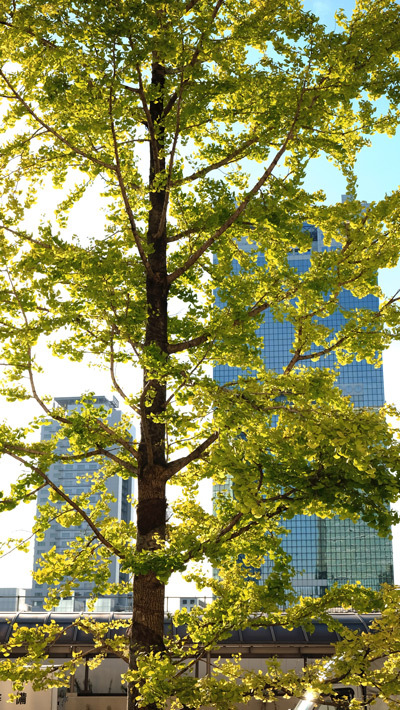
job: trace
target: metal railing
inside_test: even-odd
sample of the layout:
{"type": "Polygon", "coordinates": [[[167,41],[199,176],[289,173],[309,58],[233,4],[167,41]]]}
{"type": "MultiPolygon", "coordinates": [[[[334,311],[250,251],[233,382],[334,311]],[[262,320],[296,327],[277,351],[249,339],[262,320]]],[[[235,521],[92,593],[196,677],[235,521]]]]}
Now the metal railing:
{"type": "MultiPolygon", "coordinates": [[[[50,609],[44,609],[44,598],[32,593],[16,594],[0,594],[0,613],[11,612],[36,612],[50,611],[63,613],[88,611],[88,602],[91,596],[77,590],[76,594],[72,597],[61,600],[59,605],[50,609]]],[[[184,606],[189,610],[196,606],[203,608],[213,600],[211,596],[184,595],[186,596],[166,596],[165,601],[165,615],[171,615],[184,606]]],[[[116,595],[99,597],[94,608],[94,612],[128,612],[132,610],[132,594],[127,595],[116,595]]]]}

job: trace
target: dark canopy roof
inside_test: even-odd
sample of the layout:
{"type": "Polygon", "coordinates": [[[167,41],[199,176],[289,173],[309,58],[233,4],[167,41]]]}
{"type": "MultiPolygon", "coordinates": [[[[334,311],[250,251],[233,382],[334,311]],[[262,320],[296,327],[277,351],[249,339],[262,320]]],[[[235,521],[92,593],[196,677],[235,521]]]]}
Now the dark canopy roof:
{"type": "MultiPolygon", "coordinates": [[[[253,629],[249,628],[233,631],[230,636],[220,642],[217,654],[227,656],[241,651],[242,655],[296,657],[327,655],[333,652],[332,644],[340,640],[339,634],[335,631],[330,631],[325,624],[315,621],[313,631],[307,631],[303,626],[289,630],[281,626],[274,626],[253,629]]],[[[51,648],[51,656],[69,656],[72,648],[90,647],[93,641],[92,636],[74,625],[75,620],[80,617],[89,617],[96,621],[106,624],[120,620],[128,622],[130,618],[129,613],[95,613],[90,614],[25,612],[9,613],[2,612],[0,616],[0,644],[6,643],[11,635],[14,623],[21,627],[32,627],[48,624],[53,621],[66,630],[55,640],[51,648]]],[[[373,619],[379,618],[379,614],[359,614],[344,611],[331,614],[333,619],[340,622],[349,629],[361,632],[368,632],[373,619]]],[[[165,619],[165,635],[178,634],[181,638],[185,636],[186,627],[175,627],[171,619],[165,619]]],[[[108,629],[107,638],[126,633],[126,628],[108,629]]],[[[16,649],[16,654],[22,653],[24,649],[16,649]]]]}

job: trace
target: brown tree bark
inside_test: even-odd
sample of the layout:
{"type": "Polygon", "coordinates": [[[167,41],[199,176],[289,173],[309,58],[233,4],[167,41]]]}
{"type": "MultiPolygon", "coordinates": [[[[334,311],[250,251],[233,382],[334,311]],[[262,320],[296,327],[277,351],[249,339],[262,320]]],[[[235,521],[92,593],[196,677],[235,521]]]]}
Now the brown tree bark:
{"type": "MultiPolygon", "coordinates": [[[[147,303],[147,316],[145,346],[155,346],[162,357],[167,358],[168,330],[167,309],[168,303],[166,222],[165,217],[167,196],[165,190],[152,191],[151,187],[158,174],[165,172],[164,148],[164,133],[161,121],[163,106],[162,94],[165,80],[165,68],[155,60],[152,69],[152,83],[159,95],[149,106],[151,123],[147,129],[153,134],[150,143],[150,171],[149,180],[151,207],[148,220],[147,243],[151,248],[148,257],[149,266],[146,283],[147,303]]],[[[145,370],[144,374],[141,413],[141,438],[139,446],[137,512],[137,551],[156,549],[159,540],[165,540],[166,498],[166,478],[165,425],[157,421],[157,416],[165,412],[166,400],[166,383],[161,381],[152,373],[145,370]]],[[[137,653],[145,653],[152,649],[159,651],[163,649],[165,585],[158,580],[153,571],[148,573],[135,575],[133,585],[133,610],[130,637],[129,668],[135,670],[137,653]]],[[[128,687],[127,710],[136,710],[138,689],[131,682],[128,687]]]]}

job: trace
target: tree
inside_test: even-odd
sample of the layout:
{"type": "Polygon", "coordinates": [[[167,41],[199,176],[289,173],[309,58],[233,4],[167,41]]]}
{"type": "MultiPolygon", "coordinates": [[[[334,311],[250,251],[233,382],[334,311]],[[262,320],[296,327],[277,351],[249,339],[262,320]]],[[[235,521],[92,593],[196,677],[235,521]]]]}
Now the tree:
{"type": "MultiPolygon", "coordinates": [[[[283,3],[239,0],[151,2],[89,0],[84,3],[3,0],[0,19],[3,114],[1,245],[3,394],[10,400],[36,399],[40,413],[29,430],[2,425],[1,451],[26,467],[1,505],[6,510],[34,497],[41,486],[49,486],[54,506],[45,508],[35,530],[40,535],[53,514],[67,527],[85,518],[89,535],[60,559],[49,553],[39,574],[65,593],[82,578],[95,581],[95,594],[127,590],[108,586],[105,562],[115,553],[133,580],[133,613],[128,645],[113,648],[128,661],[128,708],[161,706],[174,697],[176,706],[229,705],[233,694],[215,681],[206,694],[184,672],[186,649],[163,639],[164,587],[172,572],[190,570],[191,579],[212,587],[216,600],[201,614],[184,615],[193,648],[199,655],[232,627],[284,619],[289,625],[299,612],[290,589],[290,564],[280,547],[280,520],[300,512],[361,518],[385,535],[396,516],[387,507],[398,498],[400,461],[397,441],[382,412],[356,411],[335,386],[335,372],[302,368],[302,361],[335,351],[341,363],[356,357],[374,361],[398,331],[397,296],[382,302],[378,314],[362,309],[345,313],[346,325],[335,335],[324,326],[324,318],[337,309],[339,293],[344,287],[357,296],[379,292],[376,269],[396,264],[399,250],[397,194],[365,207],[357,200],[354,164],[358,152],[375,132],[393,133],[398,123],[400,26],[398,5],[384,0],[359,1],[351,19],[338,12],[336,31],[330,32],[296,0],[283,3]],[[88,357],[105,368],[128,413],[114,429],[86,395],[84,410],[67,416],[36,388],[37,344],[48,341],[55,356],[80,361],[88,357]],[[93,458],[107,461],[101,477],[93,481],[93,493],[101,495],[107,475],[137,478],[136,527],[117,524],[104,515],[104,500],[91,510],[87,496],[68,497],[47,475],[50,464],[59,459],[54,441],[32,442],[32,436],[48,417],[60,423],[60,436],[68,436],[72,451],[60,461],[93,458]],[[295,340],[284,374],[266,371],[259,355],[260,342],[256,332],[266,308],[295,324],[295,340]],[[326,207],[323,193],[309,194],[302,185],[308,162],[323,153],[345,174],[351,202],[326,207]],[[93,185],[101,190],[107,223],[102,234],[68,234],[68,214],[93,185]],[[340,243],[341,249],[313,255],[311,269],[302,276],[288,266],[287,255],[294,248],[309,249],[309,237],[300,230],[306,220],[340,243]],[[59,227],[49,213],[32,232],[23,220],[51,177],[55,188],[74,183],[55,211],[59,227]],[[235,495],[219,498],[212,516],[197,501],[198,482],[204,478],[226,483],[228,476],[235,495]],[[214,361],[243,367],[250,375],[222,388],[209,377],[209,367],[214,361]],[[275,567],[264,587],[247,579],[246,564],[256,567],[266,554],[275,559],[275,567]],[[180,486],[181,497],[172,504],[173,517],[166,521],[166,485],[180,486]],[[130,413],[141,417],[140,439],[130,440],[130,413]],[[144,374],[140,393],[132,391],[132,371],[139,366],[144,374]],[[205,560],[220,571],[215,581],[198,563],[205,560]],[[256,255],[265,252],[267,268],[257,268],[256,255]],[[216,288],[226,305],[222,310],[213,303],[216,288]],[[374,111],[379,98],[385,97],[386,113],[374,111]],[[237,245],[244,236],[254,248],[244,251],[237,245]],[[295,603],[283,618],[282,606],[295,603]]],[[[4,661],[3,670],[18,683],[30,676],[37,683],[63,683],[63,669],[48,679],[41,663],[49,636],[36,634],[28,660],[20,666],[4,661]]],[[[363,607],[385,605],[379,596],[348,588],[305,607],[309,615],[341,599],[363,607]]],[[[108,646],[99,645],[99,661],[108,646]]],[[[270,689],[281,687],[279,675],[270,689]]]]}

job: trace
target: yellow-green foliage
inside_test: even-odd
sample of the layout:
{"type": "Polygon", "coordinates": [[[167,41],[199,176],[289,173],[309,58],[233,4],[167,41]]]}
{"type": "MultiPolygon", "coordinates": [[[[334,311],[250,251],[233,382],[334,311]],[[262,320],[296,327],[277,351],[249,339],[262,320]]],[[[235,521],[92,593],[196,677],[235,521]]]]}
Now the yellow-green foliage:
{"type": "MultiPolygon", "coordinates": [[[[359,0],[351,17],[338,10],[336,29],[331,32],[297,0],[84,0],[0,0],[0,81],[2,134],[0,156],[0,391],[10,402],[34,399],[40,416],[28,428],[0,424],[0,455],[14,457],[23,467],[9,494],[0,497],[1,511],[32,500],[43,486],[50,492],[34,524],[40,541],[54,518],[63,528],[82,524],[84,530],[61,556],[54,548],[44,556],[35,577],[53,585],[48,601],[50,607],[84,580],[94,582],[94,594],[127,593],[128,583],[108,584],[108,562],[116,554],[123,572],[158,592],[176,571],[213,590],[215,600],[205,611],[183,612],[176,619],[187,624],[187,638],[150,646],[121,637],[105,640],[104,628],[95,625],[97,661],[111,650],[129,662],[127,680],[140,705],[231,708],[239,700],[301,694],[309,688],[323,694],[334,677],[375,686],[383,698],[398,694],[398,592],[372,593],[355,586],[332,590],[323,600],[294,602],[290,560],[281,548],[282,522],[300,514],[361,519],[385,536],[397,517],[388,506],[399,497],[400,452],[396,434],[386,422],[386,411],[356,410],[335,386],[337,371],[304,367],[334,352],[341,365],[358,358],[378,365],[383,350],[399,332],[397,297],[384,301],[376,279],[377,269],[396,265],[400,246],[398,193],[366,206],[357,199],[355,168],[357,155],[375,133],[394,134],[399,121],[400,7],[389,0],[359,0]],[[275,623],[308,625],[312,617],[326,619],[326,608],[338,605],[384,610],[378,632],[367,637],[348,634],[331,664],[297,678],[270,662],[264,674],[242,673],[236,661],[199,681],[184,670],[234,628],[275,623]],[[36,377],[46,367],[39,354],[46,343],[53,357],[95,364],[108,376],[126,411],[121,423],[111,427],[106,410],[94,406],[92,393],[84,395],[81,408],[68,414],[51,404],[53,392],[40,392],[36,377]],[[167,521],[147,531],[109,517],[108,477],[139,478],[139,510],[164,496],[162,488],[169,481],[181,489],[167,521]],[[293,324],[294,338],[284,373],[266,370],[257,328],[268,308],[275,319],[293,324]],[[326,206],[323,192],[307,193],[303,183],[309,161],[324,154],[344,175],[349,201],[326,206]],[[81,474],[91,489],[71,497],[52,480],[51,467],[79,460],[100,462],[100,471],[81,474]],[[300,230],[304,220],[319,227],[334,250],[312,253],[310,270],[302,274],[290,266],[288,254],[310,250],[310,236],[300,230]],[[337,309],[343,288],[359,299],[370,293],[382,299],[378,313],[368,307],[342,310],[343,325],[334,333],[326,321],[337,309]],[[78,205],[94,210],[87,198],[94,193],[104,212],[105,229],[91,228],[91,219],[72,235],[68,219],[78,205]],[[213,515],[198,499],[199,482],[212,479],[230,494],[216,497],[213,515]],[[241,378],[224,386],[212,381],[209,370],[215,362],[242,368],[241,378]],[[32,207],[50,194],[57,206],[34,223],[32,207]],[[52,441],[39,441],[39,426],[51,420],[58,422],[59,431],[52,441]],[[273,571],[263,586],[258,586],[257,569],[266,555],[273,560],[273,571]],[[378,655],[387,659],[373,676],[368,662],[378,655]],[[139,417],[142,427],[137,442],[131,439],[131,423],[139,417]],[[202,562],[220,569],[219,579],[209,579],[202,562]],[[139,367],[145,383],[139,392],[133,383],[139,367]],[[69,450],[60,455],[56,440],[69,439],[69,450]],[[217,290],[224,307],[214,304],[217,290]]],[[[47,647],[59,630],[53,625],[37,631],[18,630],[0,665],[0,677],[12,679],[16,691],[31,679],[35,687],[61,685],[83,658],[79,654],[63,667],[44,668],[47,647]],[[27,654],[17,661],[6,655],[22,644],[27,654]]],[[[142,627],[162,636],[162,617],[155,632],[149,610],[134,607],[133,635],[142,627]]],[[[92,621],[80,619],[78,625],[93,629],[92,621]]]]}

